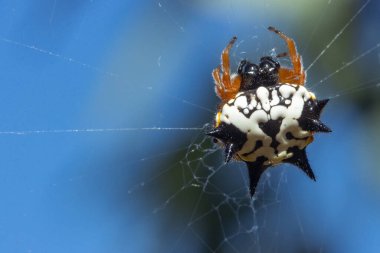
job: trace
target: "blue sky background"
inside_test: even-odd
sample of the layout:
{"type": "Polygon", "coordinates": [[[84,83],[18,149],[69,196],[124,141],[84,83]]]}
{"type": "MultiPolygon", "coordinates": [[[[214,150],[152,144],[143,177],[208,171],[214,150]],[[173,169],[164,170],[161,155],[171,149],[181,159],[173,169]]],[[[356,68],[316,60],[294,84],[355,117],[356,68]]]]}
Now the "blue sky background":
{"type": "MultiPolygon", "coordinates": [[[[274,251],[273,239],[286,251],[313,252],[378,252],[380,235],[379,151],[379,91],[375,87],[379,80],[379,50],[375,49],[313,89],[319,97],[342,96],[331,100],[322,118],[334,131],[330,135],[318,135],[308,150],[311,164],[318,178],[317,183],[313,183],[291,166],[283,166],[270,172],[271,177],[264,182],[257,201],[257,230],[237,237],[229,243],[220,243],[228,236],[220,234],[220,224],[229,232],[234,216],[220,210],[223,221],[214,222],[217,212],[185,228],[192,210],[201,215],[207,212],[206,206],[217,201],[195,187],[186,186],[180,172],[193,170],[192,165],[180,163],[190,154],[186,150],[202,131],[158,130],[140,130],[147,127],[201,127],[212,119],[218,101],[213,92],[211,70],[218,65],[220,52],[233,35],[238,35],[240,44],[232,50],[233,67],[244,57],[255,61],[275,48],[278,54],[286,49],[281,40],[266,30],[269,25],[278,27],[296,40],[307,67],[366,1],[265,1],[78,1],[49,0],[21,1],[1,1],[0,17],[0,252],[209,252],[215,250],[222,252],[247,251],[274,251]],[[111,128],[138,128],[130,131],[69,132],[76,129],[107,129],[111,128]],[[151,213],[176,192],[180,193],[157,214],[151,213]],[[48,132],[18,135],[6,132],[43,130],[48,132]],[[202,199],[200,209],[191,201],[202,199]],[[268,181],[280,187],[266,187],[268,181]],[[65,133],[53,133],[62,129],[65,133]]],[[[314,84],[380,42],[379,2],[371,1],[308,73],[308,83],[314,84]]],[[[242,164],[234,163],[219,170],[221,189],[238,188],[244,181],[235,179],[246,172],[242,164]]],[[[222,160],[213,160],[215,168],[220,168],[222,160]]]]}

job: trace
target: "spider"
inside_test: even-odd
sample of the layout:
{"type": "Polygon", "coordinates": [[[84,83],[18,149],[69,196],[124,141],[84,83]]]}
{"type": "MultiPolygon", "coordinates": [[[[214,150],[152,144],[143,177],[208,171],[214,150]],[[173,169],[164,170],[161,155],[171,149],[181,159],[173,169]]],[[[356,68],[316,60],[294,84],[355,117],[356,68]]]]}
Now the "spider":
{"type": "Polygon", "coordinates": [[[206,134],[213,137],[215,142],[225,148],[225,162],[228,163],[232,159],[245,162],[248,169],[250,194],[252,198],[262,173],[268,168],[278,164],[285,163],[293,164],[306,173],[309,178],[315,181],[315,176],[309,164],[305,148],[314,140],[314,132],[331,132],[330,128],[320,121],[321,112],[329,100],[317,100],[315,95],[304,87],[306,79],[306,74],[303,68],[302,59],[297,51],[295,41],[273,27],[267,29],[280,36],[287,44],[288,52],[275,57],[267,56],[262,57],[259,64],[252,63],[247,60],[242,60],[239,65],[236,74],[230,74],[229,52],[238,37],[233,37],[221,54],[221,65],[211,72],[215,83],[215,91],[221,101],[216,114],[214,128],[206,134]],[[282,67],[276,58],[289,56],[292,66],[291,68],[282,67]]]}

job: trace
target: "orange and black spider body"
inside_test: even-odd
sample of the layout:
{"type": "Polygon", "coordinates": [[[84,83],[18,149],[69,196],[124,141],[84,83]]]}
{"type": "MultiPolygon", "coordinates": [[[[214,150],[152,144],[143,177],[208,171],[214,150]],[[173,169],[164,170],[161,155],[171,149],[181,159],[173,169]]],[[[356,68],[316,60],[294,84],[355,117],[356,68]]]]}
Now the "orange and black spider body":
{"type": "Polygon", "coordinates": [[[228,163],[232,158],[247,163],[250,181],[250,194],[253,196],[262,173],[269,167],[282,163],[289,163],[298,167],[306,173],[311,179],[315,180],[314,174],[309,164],[305,149],[313,140],[314,132],[331,132],[329,128],[320,121],[320,115],[328,100],[317,100],[314,94],[306,89],[304,85],[306,74],[303,68],[301,56],[297,52],[295,42],[272,26],[268,29],[279,35],[287,44],[292,65],[292,68],[283,68],[275,58],[268,56],[261,57],[259,64],[255,64],[245,60],[241,61],[236,74],[230,74],[229,52],[237,38],[235,36],[223,51],[221,57],[221,66],[217,67],[212,73],[215,83],[215,91],[222,101],[216,115],[214,128],[206,134],[213,137],[215,141],[225,148],[225,158],[228,163]]]}

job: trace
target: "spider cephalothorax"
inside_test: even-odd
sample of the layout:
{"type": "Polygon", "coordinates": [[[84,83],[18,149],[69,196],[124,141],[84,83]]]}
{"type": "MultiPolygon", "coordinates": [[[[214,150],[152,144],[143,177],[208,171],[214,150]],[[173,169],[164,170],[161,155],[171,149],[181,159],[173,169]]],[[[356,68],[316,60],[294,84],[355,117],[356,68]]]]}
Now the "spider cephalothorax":
{"type": "Polygon", "coordinates": [[[271,57],[266,56],[261,58],[259,65],[254,64],[246,60],[241,61],[238,68],[238,73],[241,77],[240,91],[251,90],[256,89],[261,86],[270,86],[278,84],[278,71],[281,65],[271,57]]]}
{"type": "Polygon", "coordinates": [[[250,181],[250,192],[253,197],[256,187],[262,173],[271,166],[282,163],[289,163],[298,167],[306,173],[311,179],[316,180],[308,161],[305,149],[313,140],[313,133],[318,132],[328,132],[332,131],[319,120],[322,110],[329,100],[317,100],[314,94],[306,89],[304,85],[306,74],[303,69],[301,57],[297,52],[294,41],[273,27],[269,27],[269,30],[275,32],[286,41],[293,68],[284,68],[273,58],[269,56],[262,57],[258,65],[245,60],[241,61],[238,68],[237,74],[230,75],[229,52],[237,37],[233,38],[222,53],[222,66],[217,68],[213,71],[216,92],[222,101],[216,116],[215,128],[206,134],[213,137],[225,147],[225,158],[227,163],[233,158],[247,163],[250,181]]]}

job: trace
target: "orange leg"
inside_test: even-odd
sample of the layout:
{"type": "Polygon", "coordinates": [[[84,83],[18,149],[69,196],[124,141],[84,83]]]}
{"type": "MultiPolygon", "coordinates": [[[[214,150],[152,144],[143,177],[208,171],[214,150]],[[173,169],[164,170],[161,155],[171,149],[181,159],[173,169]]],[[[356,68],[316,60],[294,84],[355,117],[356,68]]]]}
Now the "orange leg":
{"type": "Polygon", "coordinates": [[[303,68],[301,56],[298,54],[294,40],[288,37],[284,34],[278,30],[273,27],[268,27],[269,30],[274,32],[279,35],[282,39],[284,39],[287,44],[287,45],[289,52],[289,56],[293,67],[292,69],[284,68],[280,68],[279,71],[279,83],[289,83],[301,85],[304,85],[306,77],[306,74],[303,68]]]}
{"type": "Polygon", "coordinates": [[[217,95],[224,101],[226,101],[234,97],[239,90],[241,81],[241,77],[237,76],[231,79],[230,74],[230,67],[229,54],[230,50],[235,42],[237,38],[233,37],[232,39],[223,51],[221,55],[221,66],[219,66],[213,70],[212,75],[215,82],[217,95]],[[222,71],[222,74],[219,73],[222,71]]]}
{"type": "Polygon", "coordinates": [[[235,42],[237,38],[238,37],[233,37],[229,43],[223,51],[221,56],[222,74],[222,80],[224,85],[227,90],[231,88],[230,71],[230,65],[229,56],[229,52],[235,42]]]}
{"type": "Polygon", "coordinates": [[[222,98],[224,89],[225,89],[223,84],[221,80],[220,74],[221,68],[219,65],[218,67],[213,70],[212,74],[215,84],[215,91],[220,98],[222,98]]]}

